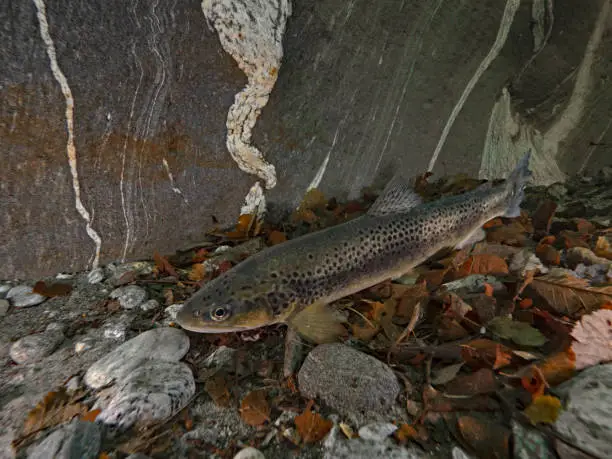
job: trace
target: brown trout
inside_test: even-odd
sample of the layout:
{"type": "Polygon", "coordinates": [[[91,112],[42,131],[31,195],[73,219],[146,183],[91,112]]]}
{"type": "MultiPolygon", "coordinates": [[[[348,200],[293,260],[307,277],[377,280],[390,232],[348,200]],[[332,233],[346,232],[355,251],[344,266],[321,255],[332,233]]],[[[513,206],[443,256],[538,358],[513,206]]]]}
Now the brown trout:
{"type": "Polygon", "coordinates": [[[531,175],[528,167],[530,156],[528,151],[505,181],[495,185],[488,182],[469,192],[424,204],[406,181],[397,176],[390,182],[366,214],[348,222],[299,237],[263,250],[206,284],[184,303],[177,315],[177,323],[187,330],[205,333],[238,332],[283,322],[303,336],[316,341],[318,332],[325,336],[324,328],[337,326],[325,305],[389,279],[401,276],[445,248],[462,248],[484,238],[483,224],[495,217],[518,217],[527,181],[531,175]]]}

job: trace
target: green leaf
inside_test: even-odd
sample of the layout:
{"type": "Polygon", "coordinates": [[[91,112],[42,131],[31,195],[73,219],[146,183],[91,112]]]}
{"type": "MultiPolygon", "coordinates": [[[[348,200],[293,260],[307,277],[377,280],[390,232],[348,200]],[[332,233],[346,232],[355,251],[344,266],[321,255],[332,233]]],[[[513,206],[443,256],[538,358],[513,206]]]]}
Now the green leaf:
{"type": "Polygon", "coordinates": [[[504,317],[497,317],[488,324],[489,329],[504,339],[509,339],[520,345],[531,346],[542,346],[547,340],[541,332],[525,322],[514,321],[510,318],[504,317]]]}

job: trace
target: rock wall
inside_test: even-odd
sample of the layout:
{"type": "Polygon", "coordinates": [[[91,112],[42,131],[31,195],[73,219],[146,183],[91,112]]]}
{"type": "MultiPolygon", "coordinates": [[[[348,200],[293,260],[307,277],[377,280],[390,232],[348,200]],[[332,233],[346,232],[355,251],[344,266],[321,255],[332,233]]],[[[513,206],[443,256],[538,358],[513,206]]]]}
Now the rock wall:
{"type": "Polygon", "coordinates": [[[309,187],[318,187],[327,194],[352,198],[365,186],[383,183],[397,169],[410,176],[430,169],[436,174],[463,172],[484,177],[502,177],[527,147],[535,150],[536,179],[543,184],[565,179],[566,174],[595,171],[612,163],[611,143],[612,105],[610,26],[610,1],[541,0],[427,1],[306,0],[292,4],[288,0],[116,1],[33,0],[0,3],[0,149],[4,163],[0,187],[0,278],[29,277],[88,268],[110,261],[149,257],[153,251],[168,252],[198,239],[215,224],[228,225],[242,212],[267,203],[272,214],[295,206],[309,187]]]}

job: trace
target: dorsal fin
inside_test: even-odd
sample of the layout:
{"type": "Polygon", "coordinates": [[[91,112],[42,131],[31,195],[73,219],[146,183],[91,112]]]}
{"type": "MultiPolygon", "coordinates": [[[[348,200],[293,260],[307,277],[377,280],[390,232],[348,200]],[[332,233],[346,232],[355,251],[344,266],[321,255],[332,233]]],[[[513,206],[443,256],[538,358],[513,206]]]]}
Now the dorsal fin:
{"type": "Polygon", "coordinates": [[[396,174],[387,185],[380,196],[375,201],[368,211],[368,214],[374,216],[380,216],[397,213],[404,213],[417,206],[423,203],[422,199],[413,189],[406,179],[400,174],[396,174]]]}

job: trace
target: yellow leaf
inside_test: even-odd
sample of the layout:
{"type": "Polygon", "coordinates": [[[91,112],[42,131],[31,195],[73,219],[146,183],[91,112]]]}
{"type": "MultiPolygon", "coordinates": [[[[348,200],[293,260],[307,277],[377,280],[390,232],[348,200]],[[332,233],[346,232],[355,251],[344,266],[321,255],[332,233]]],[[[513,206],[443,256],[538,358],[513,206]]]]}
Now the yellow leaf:
{"type": "Polygon", "coordinates": [[[542,395],[533,400],[533,402],[523,411],[533,424],[542,423],[554,423],[557,419],[561,410],[561,402],[557,397],[546,395],[542,395]]]}
{"type": "Polygon", "coordinates": [[[612,260],[612,248],[610,243],[605,236],[598,237],[594,251],[597,256],[605,258],[612,260]]]}

